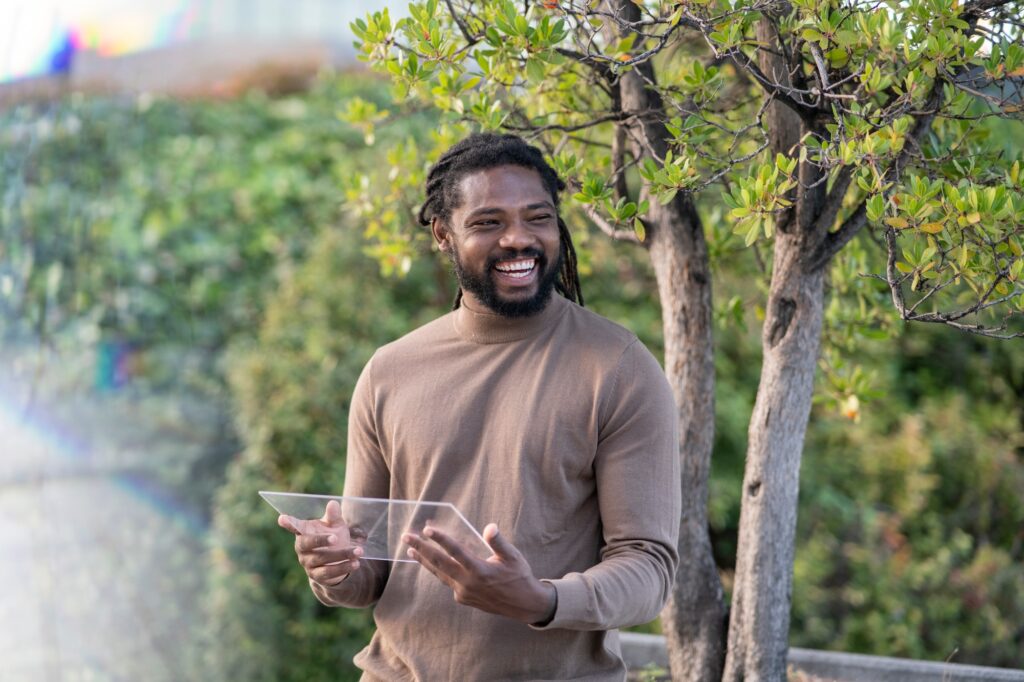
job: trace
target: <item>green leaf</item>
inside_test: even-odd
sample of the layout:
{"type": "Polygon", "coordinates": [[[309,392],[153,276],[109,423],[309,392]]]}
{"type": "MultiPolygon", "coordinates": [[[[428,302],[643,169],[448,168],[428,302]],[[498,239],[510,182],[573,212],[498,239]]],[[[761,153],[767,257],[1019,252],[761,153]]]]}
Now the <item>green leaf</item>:
{"type": "Polygon", "coordinates": [[[643,222],[640,218],[635,218],[633,222],[633,228],[635,233],[637,237],[640,242],[644,242],[646,237],[646,231],[643,222]]]}
{"type": "Polygon", "coordinates": [[[751,224],[745,236],[744,243],[747,247],[751,246],[757,239],[761,231],[761,221],[757,219],[751,221],[751,224]]]}
{"type": "Polygon", "coordinates": [[[541,61],[536,58],[532,57],[527,59],[526,66],[526,70],[529,81],[533,84],[537,84],[543,82],[545,74],[544,67],[541,61]]]}
{"type": "Polygon", "coordinates": [[[821,40],[823,36],[819,31],[813,28],[806,28],[802,31],[801,35],[805,41],[812,42],[816,42],[821,40]]]}

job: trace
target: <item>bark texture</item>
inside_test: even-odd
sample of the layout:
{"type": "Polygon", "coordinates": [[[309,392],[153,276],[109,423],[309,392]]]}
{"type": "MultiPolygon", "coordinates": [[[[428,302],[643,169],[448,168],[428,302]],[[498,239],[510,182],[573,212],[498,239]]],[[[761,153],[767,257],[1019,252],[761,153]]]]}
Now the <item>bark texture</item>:
{"type": "Polygon", "coordinates": [[[689,682],[719,682],[724,659],[725,611],[723,592],[709,541],[707,514],[708,482],[714,433],[714,372],[712,346],[711,278],[703,229],[691,204],[680,199],[656,213],[658,228],[651,238],[650,255],[658,283],[665,338],[665,369],[678,406],[681,430],[680,454],[681,462],[682,512],[679,541],[680,563],[671,597],[662,614],[662,625],[667,639],[672,679],[689,682]]]}
{"type": "MultiPolygon", "coordinates": [[[[664,207],[652,199],[649,213],[647,246],[657,281],[663,320],[665,351],[665,370],[679,410],[682,505],[679,545],[680,563],[672,594],[661,618],[667,640],[672,678],[680,682],[719,682],[724,661],[725,607],[721,584],[711,549],[707,517],[708,483],[714,434],[714,371],[712,337],[711,271],[703,227],[690,198],[681,194],[664,207]]],[[[664,125],[664,104],[659,94],[647,85],[656,81],[653,67],[648,61],[621,75],[617,84],[618,103],[625,114],[633,114],[622,123],[632,154],[637,160],[654,155],[664,159],[669,135],[664,125]]],[[[640,21],[639,9],[631,0],[616,0],[608,6],[627,22],[640,21]]]]}
{"type": "Polygon", "coordinates": [[[823,304],[823,271],[807,272],[800,263],[806,246],[802,234],[778,234],[776,241],[768,311],[762,334],[764,354],[759,390],[750,423],[739,532],[737,565],[730,619],[725,681],[776,681],[785,679],[800,461],[810,408],[821,331],[823,304]]]}
{"type": "MultiPolygon", "coordinates": [[[[731,682],[778,681],[786,679],[786,671],[800,463],[812,399],[822,325],[824,298],[824,268],[809,268],[807,254],[814,253],[824,239],[827,228],[818,225],[826,191],[818,168],[806,162],[800,164],[795,206],[780,217],[775,243],[767,313],[762,332],[763,360],[759,388],[748,431],[748,447],[743,486],[737,561],[728,635],[728,651],[723,679],[731,682]]],[[[765,119],[772,151],[793,157],[797,142],[808,129],[796,112],[775,101],[765,119]]],[[[790,87],[790,70],[771,17],[766,14],[757,27],[759,39],[770,48],[759,52],[759,67],[777,83],[790,87]]]]}

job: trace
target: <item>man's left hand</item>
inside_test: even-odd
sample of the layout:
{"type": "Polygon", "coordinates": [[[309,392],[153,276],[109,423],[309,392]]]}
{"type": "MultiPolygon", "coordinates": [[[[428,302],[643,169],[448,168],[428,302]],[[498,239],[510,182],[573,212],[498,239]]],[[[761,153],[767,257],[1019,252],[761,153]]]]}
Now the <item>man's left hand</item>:
{"type": "Polygon", "coordinates": [[[433,574],[453,591],[455,602],[531,624],[549,621],[556,607],[556,595],[554,587],[535,578],[529,565],[517,548],[500,535],[496,525],[491,523],[484,529],[483,536],[494,555],[486,559],[479,559],[457,541],[436,528],[427,527],[421,535],[406,532],[402,541],[409,545],[408,555],[433,574]]]}

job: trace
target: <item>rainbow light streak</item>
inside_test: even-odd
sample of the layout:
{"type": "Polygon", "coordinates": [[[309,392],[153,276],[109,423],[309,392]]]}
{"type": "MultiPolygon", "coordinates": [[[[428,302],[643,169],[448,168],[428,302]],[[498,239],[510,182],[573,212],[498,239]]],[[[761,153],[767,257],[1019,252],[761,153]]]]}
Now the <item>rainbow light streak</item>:
{"type": "MultiPolygon", "coordinates": [[[[92,459],[94,454],[90,446],[76,434],[41,416],[26,420],[22,410],[0,399],[0,488],[29,481],[36,482],[50,474],[56,477],[71,474],[81,474],[84,468],[82,464],[92,459]]],[[[201,516],[178,500],[172,491],[142,470],[125,471],[111,471],[106,477],[117,487],[142,504],[152,509],[191,537],[201,540],[206,536],[207,526],[201,516]]]]}
{"type": "Polygon", "coordinates": [[[75,51],[91,50],[108,57],[161,47],[189,40],[196,28],[198,12],[195,0],[149,0],[145,3],[130,2],[91,11],[66,0],[66,7],[56,0],[51,6],[37,6],[28,3],[0,9],[0,82],[35,76],[66,73],[70,70],[75,51]]]}
{"type": "MultiPolygon", "coordinates": [[[[47,425],[38,419],[34,424],[24,417],[24,410],[5,401],[0,401],[0,461],[4,466],[18,462],[19,458],[40,456],[44,453],[56,453],[68,460],[76,460],[89,459],[91,455],[90,449],[85,442],[77,438],[74,434],[55,425],[47,425]]],[[[0,476],[6,476],[6,472],[0,471],[0,476]]]]}

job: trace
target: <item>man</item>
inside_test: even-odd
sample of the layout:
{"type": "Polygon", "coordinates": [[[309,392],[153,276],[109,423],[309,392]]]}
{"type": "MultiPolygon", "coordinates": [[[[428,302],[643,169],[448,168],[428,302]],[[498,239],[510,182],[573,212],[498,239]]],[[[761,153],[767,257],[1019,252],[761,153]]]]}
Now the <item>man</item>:
{"type": "Polygon", "coordinates": [[[452,147],[430,171],[420,219],[453,264],[460,287],[454,311],[377,350],[358,380],[350,410],[345,496],[451,502],[476,524],[488,523],[483,534],[494,556],[481,560],[438,529],[412,529],[402,538],[419,566],[361,559],[362,549],[350,541],[335,503],[312,527],[282,516],[280,524],[297,534],[296,551],[317,597],[326,605],[374,608],[377,633],[355,660],[367,680],[526,680],[555,679],[622,680],[625,676],[615,628],[646,622],[657,616],[673,583],[680,507],[676,407],[658,363],[632,333],[582,308],[572,241],[557,209],[563,184],[538,150],[517,137],[478,133],[452,147]]]}

